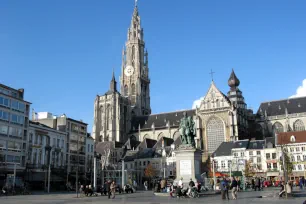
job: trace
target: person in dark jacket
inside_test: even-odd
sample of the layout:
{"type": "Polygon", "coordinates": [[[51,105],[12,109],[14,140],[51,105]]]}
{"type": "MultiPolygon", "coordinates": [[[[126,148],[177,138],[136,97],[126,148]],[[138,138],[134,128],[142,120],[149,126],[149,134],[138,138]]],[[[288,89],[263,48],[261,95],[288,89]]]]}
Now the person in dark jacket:
{"type": "Polygon", "coordinates": [[[105,183],[103,185],[103,194],[106,195],[107,195],[107,181],[105,181],[105,183]]]}
{"type": "Polygon", "coordinates": [[[234,200],[237,199],[237,195],[238,183],[236,179],[234,177],[231,184],[232,193],[232,197],[234,200]]]}
{"type": "Polygon", "coordinates": [[[259,192],[260,190],[261,182],[259,177],[257,177],[255,181],[255,192],[257,188],[259,192]]]}
{"type": "Polygon", "coordinates": [[[108,199],[110,199],[111,195],[111,181],[108,181],[107,184],[107,189],[108,199]]]}
{"type": "Polygon", "coordinates": [[[238,193],[241,189],[241,182],[238,176],[237,183],[238,185],[237,188],[238,193]]]}

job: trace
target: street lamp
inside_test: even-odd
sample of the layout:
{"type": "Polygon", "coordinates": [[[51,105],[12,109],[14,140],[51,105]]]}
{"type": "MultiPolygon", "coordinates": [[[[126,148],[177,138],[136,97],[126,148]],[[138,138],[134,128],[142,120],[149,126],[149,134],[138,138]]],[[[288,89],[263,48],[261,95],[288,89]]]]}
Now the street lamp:
{"type": "Polygon", "coordinates": [[[214,158],[215,154],[212,154],[212,160],[213,168],[212,166],[213,172],[213,177],[214,185],[214,189],[213,190],[217,189],[215,188],[216,184],[216,180],[215,171],[215,162],[214,158]]]}
{"type": "Polygon", "coordinates": [[[232,176],[232,161],[230,159],[228,162],[230,170],[230,179],[232,176]]]}

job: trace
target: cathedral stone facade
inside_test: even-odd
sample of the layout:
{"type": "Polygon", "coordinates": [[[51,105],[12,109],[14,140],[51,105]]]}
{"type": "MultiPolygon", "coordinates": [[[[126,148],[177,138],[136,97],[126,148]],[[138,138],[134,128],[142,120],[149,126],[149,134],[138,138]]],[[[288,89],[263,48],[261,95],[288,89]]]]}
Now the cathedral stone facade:
{"type": "MultiPolygon", "coordinates": [[[[131,24],[128,30],[127,41],[122,52],[122,65],[120,81],[120,92],[117,91],[114,73],[111,81],[109,90],[103,95],[95,97],[93,135],[97,142],[112,141],[124,144],[130,138],[141,142],[147,139],[158,141],[162,138],[171,138],[176,146],[180,144],[180,135],[178,129],[180,120],[183,116],[183,111],[155,114],[151,114],[150,99],[150,82],[148,60],[148,53],[145,49],[144,34],[140,22],[140,18],[137,6],[135,6],[132,18],[131,24]]],[[[234,140],[249,138],[248,124],[252,111],[248,110],[241,91],[238,89],[240,82],[233,69],[227,82],[230,88],[227,94],[222,93],[217,87],[213,80],[211,83],[209,89],[200,106],[192,110],[186,110],[188,116],[192,116],[196,124],[196,146],[204,151],[206,156],[214,152],[223,141],[236,141],[234,140]]]]}

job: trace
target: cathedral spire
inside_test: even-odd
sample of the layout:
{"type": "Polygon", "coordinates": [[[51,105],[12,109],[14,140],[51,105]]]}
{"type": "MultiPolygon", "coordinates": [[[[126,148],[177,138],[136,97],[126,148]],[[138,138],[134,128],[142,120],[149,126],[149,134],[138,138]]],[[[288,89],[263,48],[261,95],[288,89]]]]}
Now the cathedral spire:
{"type": "Polygon", "coordinates": [[[234,70],[233,68],[230,76],[230,77],[228,81],[228,84],[232,90],[234,90],[240,85],[240,81],[237,77],[234,71],[234,70]]]}
{"type": "Polygon", "coordinates": [[[114,69],[113,69],[111,82],[110,83],[110,91],[113,92],[117,92],[117,88],[116,87],[117,83],[115,79],[114,69]]]}

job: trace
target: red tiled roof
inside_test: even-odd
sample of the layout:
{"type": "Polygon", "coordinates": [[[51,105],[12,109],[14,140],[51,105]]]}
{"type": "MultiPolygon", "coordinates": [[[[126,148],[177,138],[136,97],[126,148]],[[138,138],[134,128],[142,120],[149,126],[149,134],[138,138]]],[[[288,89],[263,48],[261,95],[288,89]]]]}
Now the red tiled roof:
{"type": "Polygon", "coordinates": [[[278,133],[277,136],[277,145],[297,143],[306,143],[306,131],[301,131],[297,132],[286,132],[278,133]],[[294,136],[294,141],[291,140],[291,136],[294,136]]]}

